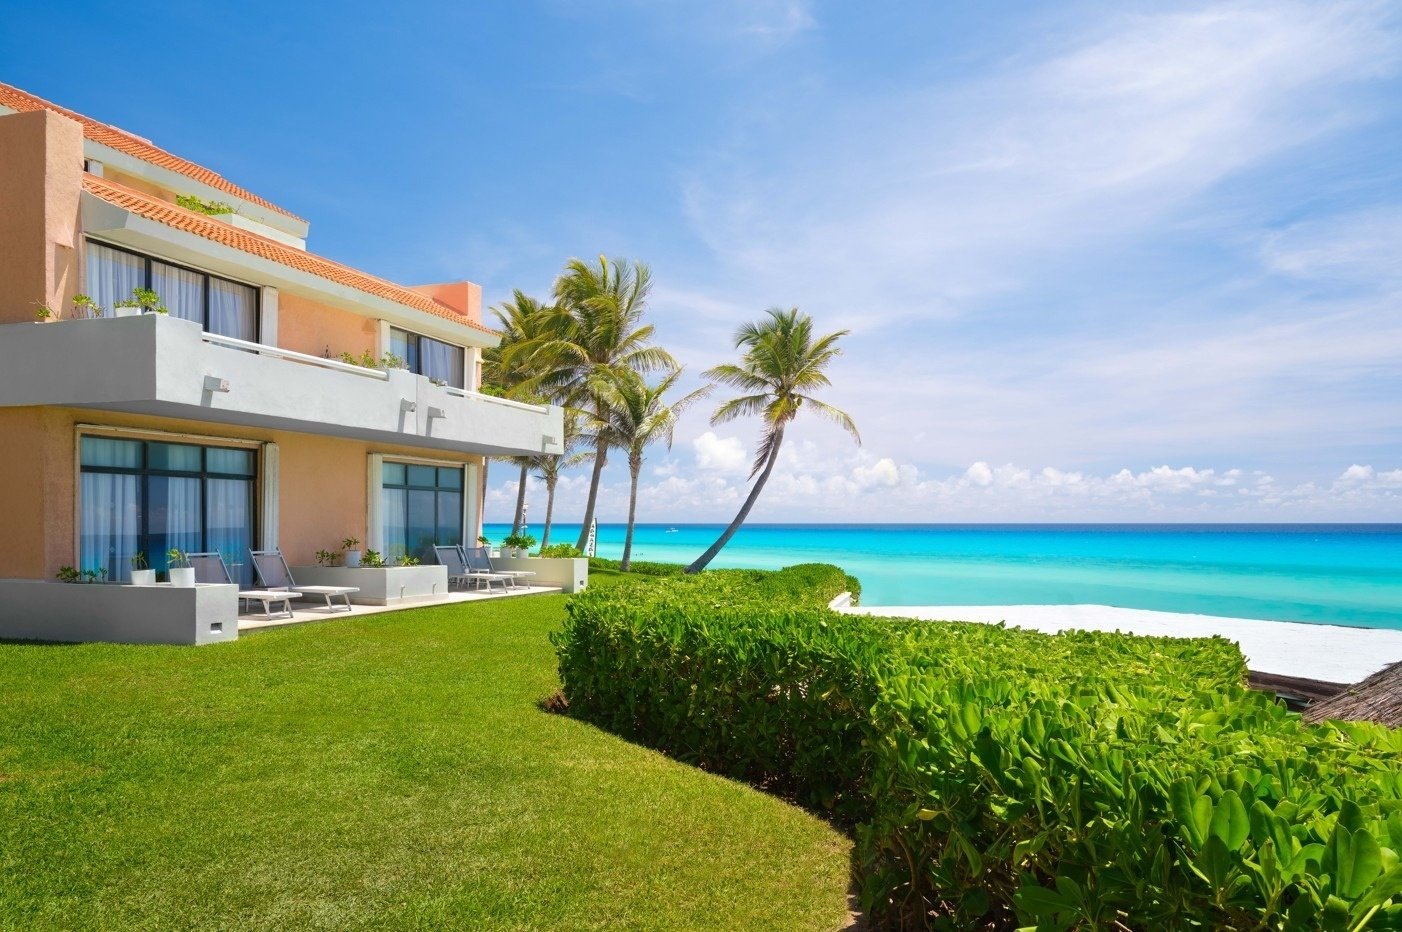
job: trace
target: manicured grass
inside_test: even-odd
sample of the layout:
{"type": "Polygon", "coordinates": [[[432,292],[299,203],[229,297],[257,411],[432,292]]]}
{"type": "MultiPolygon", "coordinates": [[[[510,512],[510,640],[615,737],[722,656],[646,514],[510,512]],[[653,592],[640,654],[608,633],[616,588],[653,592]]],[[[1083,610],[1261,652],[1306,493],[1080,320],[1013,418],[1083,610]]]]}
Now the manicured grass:
{"type": "Polygon", "coordinates": [[[739,784],[705,774],[536,705],[558,686],[548,634],[562,622],[564,597],[539,597],[371,616],[247,634],[236,643],[198,648],[0,644],[0,929],[185,929],[189,928],[834,929],[846,920],[850,843],[842,834],[806,813],[739,784]]]}

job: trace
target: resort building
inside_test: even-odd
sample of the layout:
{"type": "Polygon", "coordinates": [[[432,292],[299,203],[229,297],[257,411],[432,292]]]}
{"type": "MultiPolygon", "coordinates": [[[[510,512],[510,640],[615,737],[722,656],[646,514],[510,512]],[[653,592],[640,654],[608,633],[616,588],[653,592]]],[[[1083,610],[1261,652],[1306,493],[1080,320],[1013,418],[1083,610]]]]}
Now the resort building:
{"type": "Polygon", "coordinates": [[[480,394],[481,353],[499,339],[482,321],[481,289],[468,281],[402,286],[307,251],[308,222],[220,176],[129,133],[0,83],[0,464],[0,580],[53,580],[63,566],[116,582],[129,580],[134,556],[162,572],[168,550],[223,553],[240,588],[254,585],[249,550],[279,548],[295,568],[353,537],[391,562],[405,553],[433,563],[432,545],[474,542],[480,531],[485,456],[559,453],[562,411],[480,394]],[[144,299],[165,309],[120,306],[144,299]]]}

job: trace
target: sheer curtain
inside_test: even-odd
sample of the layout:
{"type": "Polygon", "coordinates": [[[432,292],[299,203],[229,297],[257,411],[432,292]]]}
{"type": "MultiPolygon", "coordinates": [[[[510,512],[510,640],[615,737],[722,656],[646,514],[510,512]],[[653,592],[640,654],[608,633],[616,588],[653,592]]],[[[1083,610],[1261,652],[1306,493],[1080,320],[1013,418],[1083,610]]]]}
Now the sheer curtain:
{"type": "Polygon", "coordinates": [[[252,584],[252,569],[249,555],[252,539],[253,482],[245,479],[221,479],[209,478],[206,483],[206,545],[208,550],[221,552],[234,580],[245,587],[252,584]]]}
{"type": "Polygon", "coordinates": [[[137,475],[109,473],[82,473],[80,488],[80,570],[106,570],[108,581],[125,581],[130,579],[130,559],[138,550],[141,519],[140,482],[137,475]]]}
{"type": "Polygon", "coordinates": [[[209,332],[252,342],[256,340],[256,291],[251,287],[210,277],[209,282],[209,317],[207,327],[209,332]]]}
{"type": "Polygon", "coordinates": [[[204,288],[205,276],[200,273],[152,261],[152,290],[158,294],[170,315],[199,323],[204,327],[204,288]]]}
{"type": "Polygon", "coordinates": [[[463,348],[428,338],[420,338],[420,364],[419,373],[430,378],[440,379],[457,388],[464,388],[463,355],[463,348]]]}
{"type": "Polygon", "coordinates": [[[87,242],[86,284],[87,294],[110,316],[115,302],[132,298],[133,289],[144,286],[145,259],[93,242],[87,242]]]}
{"type": "Polygon", "coordinates": [[[407,552],[406,539],[407,535],[406,518],[406,493],[405,489],[385,487],[382,491],[382,521],[384,544],[384,556],[387,560],[395,558],[407,552]]]}
{"type": "Polygon", "coordinates": [[[150,555],[152,568],[168,569],[167,554],[171,548],[187,552],[201,550],[201,481],[196,478],[149,476],[148,527],[149,540],[154,553],[150,555]]]}

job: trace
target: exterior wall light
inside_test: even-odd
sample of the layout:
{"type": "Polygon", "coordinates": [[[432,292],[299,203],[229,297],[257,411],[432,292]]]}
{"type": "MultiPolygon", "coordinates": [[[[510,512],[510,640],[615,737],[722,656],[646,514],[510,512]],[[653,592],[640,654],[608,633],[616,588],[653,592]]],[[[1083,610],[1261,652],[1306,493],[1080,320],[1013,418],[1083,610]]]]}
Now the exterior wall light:
{"type": "Polygon", "coordinates": [[[203,381],[203,390],[207,392],[218,393],[228,393],[230,390],[230,385],[228,380],[216,376],[206,375],[203,381]]]}

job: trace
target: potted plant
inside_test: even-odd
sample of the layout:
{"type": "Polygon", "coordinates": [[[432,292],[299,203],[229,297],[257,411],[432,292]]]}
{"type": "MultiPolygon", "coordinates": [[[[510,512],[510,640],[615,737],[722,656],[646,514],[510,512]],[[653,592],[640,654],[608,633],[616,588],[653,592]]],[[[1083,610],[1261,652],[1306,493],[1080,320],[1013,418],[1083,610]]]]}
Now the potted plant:
{"type": "Polygon", "coordinates": [[[72,300],[78,317],[88,319],[99,318],[103,317],[103,308],[96,303],[92,298],[84,294],[76,294],[72,300]]]}
{"type": "Polygon", "coordinates": [[[147,557],[144,552],[136,552],[130,557],[131,573],[131,584],[138,586],[150,586],[155,584],[155,571],[149,568],[147,557]]]}
{"type": "Polygon", "coordinates": [[[328,567],[334,566],[337,556],[335,552],[323,549],[316,552],[315,557],[317,565],[328,567]]]}
{"type": "Polygon", "coordinates": [[[66,565],[59,568],[55,576],[60,582],[69,583],[77,583],[81,579],[82,575],[77,569],[70,565],[66,565]]]}
{"type": "Polygon", "coordinates": [[[363,552],[361,559],[361,566],[371,568],[383,568],[385,565],[384,559],[378,551],[368,549],[363,552]]]}
{"type": "Polygon", "coordinates": [[[491,554],[491,543],[488,537],[484,535],[479,535],[477,542],[479,546],[486,549],[490,557],[491,554]]]}
{"type": "Polygon", "coordinates": [[[344,565],[347,567],[359,567],[362,563],[362,554],[359,548],[360,544],[358,538],[352,537],[348,537],[342,540],[342,548],[344,552],[344,565]]]}
{"type": "Polygon", "coordinates": [[[167,554],[169,565],[169,578],[172,586],[184,588],[194,587],[195,583],[195,571],[188,563],[185,553],[177,548],[171,548],[167,554]]]}
{"type": "Polygon", "coordinates": [[[154,313],[165,314],[169,311],[161,302],[157,293],[153,290],[138,287],[133,289],[132,297],[114,303],[114,315],[118,317],[136,316],[146,313],[154,313]]]}
{"type": "Polygon", "coordinates": [[[529,550],[538,542],[532,535],[522,533],[508,536],[503,539],[503,549],[510,551],[508,555],[514,557],[526,556],[529,550]]]}

